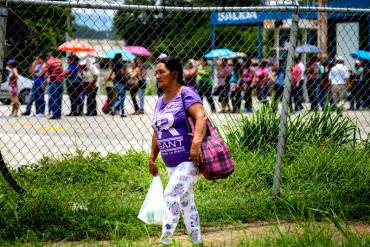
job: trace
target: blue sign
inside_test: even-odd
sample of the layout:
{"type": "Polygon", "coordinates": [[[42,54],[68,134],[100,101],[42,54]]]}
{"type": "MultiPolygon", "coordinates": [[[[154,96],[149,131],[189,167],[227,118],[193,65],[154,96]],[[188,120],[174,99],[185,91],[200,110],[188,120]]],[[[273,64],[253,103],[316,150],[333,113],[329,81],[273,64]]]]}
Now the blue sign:
{"type": "MultiPolygon", "coordinates": [[[[232,24],[236,25],[241,24],[249,24],[262,23],[265,19],[278,20],[286,20],[292,18],[292,12],[287,12],[281,11],[283,12],[212,12],[211,17],[211,25],[228,25],[232,24]]],[[[317,19],[317,13],[312,13],[306,12],[308,13],[301,13],[300,16],[301,19],[317,19]]]]}

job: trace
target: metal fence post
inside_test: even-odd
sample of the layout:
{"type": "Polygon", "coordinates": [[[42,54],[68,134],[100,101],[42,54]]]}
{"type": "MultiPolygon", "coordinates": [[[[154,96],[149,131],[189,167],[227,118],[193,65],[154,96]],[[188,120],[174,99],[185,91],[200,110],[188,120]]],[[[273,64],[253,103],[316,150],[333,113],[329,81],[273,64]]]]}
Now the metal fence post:
{"type": "Polygon", "coordinates": [[[7,7],[3,5],[0,5],[0,83],[2,82],[4,78],[2,78],[4,64],[3,63],[5,59],[5,55],[6,37],[6,25],[7,21],[8,11],[7,7]]]}
{"type": "Polygon", "coordinates": [[[281,115],[279,130],[279,135],[278,140],[276,161],[275,168],[273,184],[273,198],[276,198],[280,191],[281,170],[282,166],[282,162],[284,151],[285,142],[286,126],[288,114],[289,107],[289,103],[291,91],[291,74],[296,45],[298,32],[299,18],[299,5],[297,1],[295,1],[296,8],[292,15],[292,22],[290,34],[289,49],[288,53],[285,77],[285,85],[283,95],[281,115]]]}

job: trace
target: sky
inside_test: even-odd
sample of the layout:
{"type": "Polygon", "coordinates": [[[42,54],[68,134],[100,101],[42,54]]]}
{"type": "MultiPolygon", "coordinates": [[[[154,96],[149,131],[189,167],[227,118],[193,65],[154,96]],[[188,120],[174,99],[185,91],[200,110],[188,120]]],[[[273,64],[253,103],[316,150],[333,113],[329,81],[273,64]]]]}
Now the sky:
{"type": "MultiPolygon", "coordinates": [[[[75,23],[81,25],[85,25],[89,27],[99,31],[112,29],[113,23],[113,18],[116,11],[112,10],[96,9],[73,8],[72,11],[75,17],[75,23]]],[[[126,0],[80,0],[79,3],[98,4],[104,4],[106,5],[111,3],[114,4],[124,4],[126,0]]]]}
{"type": "Polygon", "coordinates": [[[85,25],[96,30],[100,31],[107,30],[111,30],[113,25],[113,19],[115,12],[114,10],[91,9],[83,9],[79,8],[81,9],[73,9],[73,14],[75,17],[75,23],[79,25],[85,25]]]}

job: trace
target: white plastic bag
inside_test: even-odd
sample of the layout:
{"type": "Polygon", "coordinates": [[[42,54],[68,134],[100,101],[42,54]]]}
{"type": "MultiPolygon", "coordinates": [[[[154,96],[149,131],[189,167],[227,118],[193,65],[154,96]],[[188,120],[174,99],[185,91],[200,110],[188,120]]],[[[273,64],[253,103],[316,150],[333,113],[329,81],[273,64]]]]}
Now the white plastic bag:
{"type": "Polygon", "coordinates": [[[162,225],[163,216],[164,212],[164,207],[165,207],[163,186],[161,180],[159,176],[157,176],[153,178],[151,185],[148,191],[145,199],[142,205],[139,213],[138,218],[147,224],[153,224],[162,225]]]}

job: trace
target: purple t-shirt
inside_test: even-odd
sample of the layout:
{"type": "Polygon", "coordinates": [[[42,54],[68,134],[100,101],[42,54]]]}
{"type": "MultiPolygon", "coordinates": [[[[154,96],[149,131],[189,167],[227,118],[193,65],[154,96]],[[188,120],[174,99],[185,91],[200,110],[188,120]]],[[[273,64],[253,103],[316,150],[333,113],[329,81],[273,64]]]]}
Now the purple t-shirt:
{"type": "Polygon", "coordinates": [[[167,104],[163,102],[163,94],[157,101],[152,122],[152,126],[157,134],[157,142],[163,159],[167,167],[174,167],[185,161],[189,161],[189,157],[191,143],[186,122],[185,108],[187,111],[193,104],[202,102],[198,94],[191,88],[183,86],[181,92],[177,94],[174,98],[170,100],[167,104]]]}

